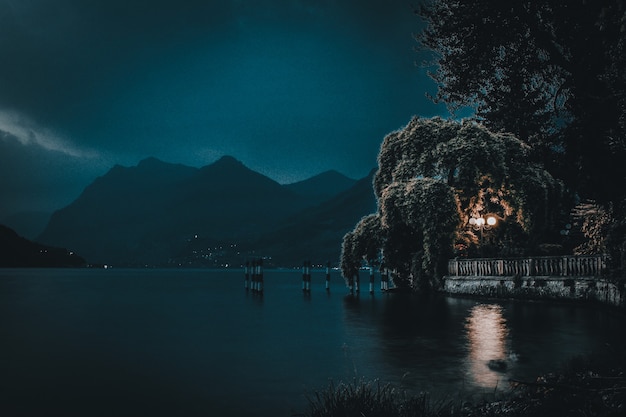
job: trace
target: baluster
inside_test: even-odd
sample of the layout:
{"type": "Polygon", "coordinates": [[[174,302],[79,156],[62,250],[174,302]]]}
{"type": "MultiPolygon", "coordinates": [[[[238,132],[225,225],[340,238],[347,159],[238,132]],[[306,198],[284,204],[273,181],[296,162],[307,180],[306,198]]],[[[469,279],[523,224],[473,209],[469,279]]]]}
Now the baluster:
{"type": "Polygon", "coordinates": [[[587,266],[585,260],[586,262],[587,258],[580,258],[580,275],[585,276],[587,275],[587,266]]]}

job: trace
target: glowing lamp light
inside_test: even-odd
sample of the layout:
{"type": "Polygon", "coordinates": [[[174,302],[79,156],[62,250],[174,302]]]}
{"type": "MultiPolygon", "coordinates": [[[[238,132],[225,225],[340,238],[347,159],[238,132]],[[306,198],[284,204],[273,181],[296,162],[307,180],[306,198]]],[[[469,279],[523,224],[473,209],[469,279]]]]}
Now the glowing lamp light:
{"type": "Polygon", "coordinates": [[[489,226],[495,226],[497,222],[497,218],[491,215],[486,218],[480,217],[475,218],[473,217],[469,219],[469,224],[478,228],[481,228],[486,225],[489,226]]]}
{"type": "Polygon", "coordinates": [[[471,217],[469,221],[470,225],[479,227],[483,225],[484,225],[485,221],[484,219],[480,217],[478,218],[471,217]]]}
{"type": "Polygon", "coordinates": [[[494,227],[497,223],[497,217],[491,214],[484,217],[471,217],[469,220],[469,224],[471,228],[477,231],[480,231],[479,238],[479,245],[481,257],[483,253],[483,237],[484,231],[488,231],[494,227]]]}

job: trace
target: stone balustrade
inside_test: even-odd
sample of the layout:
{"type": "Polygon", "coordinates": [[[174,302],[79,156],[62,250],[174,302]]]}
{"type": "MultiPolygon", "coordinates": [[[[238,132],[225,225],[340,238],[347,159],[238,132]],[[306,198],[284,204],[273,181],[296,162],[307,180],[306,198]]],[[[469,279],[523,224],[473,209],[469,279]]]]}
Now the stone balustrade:
{"type": "Polygon", "coordinates": [[[459,276],[489,276],[493,277],[498,276],[575,277],[596,277],[604,275],[607,265],[608,257],[604,255],[592,255],[588,256],[569,256],[547,257],[537,257],[518,259],[488,259],[484,258],[474,259],[453,259],[448,262],[448,273],[450,277],[459,276]]]}

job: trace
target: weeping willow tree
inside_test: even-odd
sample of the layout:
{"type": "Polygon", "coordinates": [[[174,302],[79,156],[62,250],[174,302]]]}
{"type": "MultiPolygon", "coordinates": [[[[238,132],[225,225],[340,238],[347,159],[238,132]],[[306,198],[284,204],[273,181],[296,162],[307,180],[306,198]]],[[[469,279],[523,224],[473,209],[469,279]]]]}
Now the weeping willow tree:
{"type": "Polygon", "coordinates": [[[502,252],[527,249],[536,245],[558,226],[561,212],[557,202],[561,199],[562,187],[544,168],[530,160],[530,148],[512,135],[492,132],[481,125],[469,121],[459,122],[437,118],[427,119],[415,117],[405,128],[387,135],[382,144],[378,158],[378,168],[373,184],[378,203],[377,213],[365,217],[344,238],[341,262],[343,276],[351,280],[363,260],[373,265],[378,259],[395,272],[395,285],[417,288],[436,287],[454,250],[465,252],[479,244],[478,232],[468,227],[470,218],[489,214],[499,219],[499,226],[493,239],[499,243],[502,252]]]}

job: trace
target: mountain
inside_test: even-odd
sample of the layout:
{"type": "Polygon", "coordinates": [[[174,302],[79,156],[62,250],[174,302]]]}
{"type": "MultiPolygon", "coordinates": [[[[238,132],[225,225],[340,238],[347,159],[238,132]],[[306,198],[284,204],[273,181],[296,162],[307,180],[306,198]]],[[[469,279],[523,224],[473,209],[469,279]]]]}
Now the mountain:
{"type": "Polygon", "coordinates": [[[64,208],[53,213],[47,226],[37,240],[42,243],[69,248],[81,253],[92,263],[107,263],[148,262],[148,258],[160,258],[168,249],[168,243],[153,235],[162,232],[161,219],[169,220],[165,206],[175,192],[179,183],[189,180],[196,174],[197,169],[179,165],[164,163],[152,157],[141,162],[135,167],[128,168],[117,165],[106,174],[90,184],[76,200],[64,208]]]}
{"type": "Polygon", "coordinates": [[[64,249],[47,246],[36,243],[19,236],[15,231],[3,225],[0,225],[0,267],[76,267],[85,265],[84,259],[64,249]]]}
{"type": "Polygon", "coordinates": [[[330,198],[354,186],[357,181],[347,177],[340,173],[334,170],[329,170],[313,177],[302,181],[285,185],[286,188],[299,195],[306,196],[317,199],[317,201],[321,202],[330,198]]]}
{"type": "Polygon", "coordinates": [[[278,265],[289,266],[300,266],[304,260],[310,260],[315,264],[324,264],[329,260],[334,266],[338,261],[340,256],[343,237],[347,232],[352,230],[358,221],[364,216],[376,212],[377,204],[372,185],[373,176],[376,170],[372,170],[368,176],[358,181],[350,188],[317,206],[309,208],[298,213],[285,221],[282,226],[266,236],[256,244],[267,253],[273,254],[273,262],[278,265]]]}
{"type": "Polygon", "coordinates": [[[133,266],[163,264],[187,247],[190,239],[198,236],[244,243],[256,239],[274,228],[283,219],[312,204],[312,199],[297,195],[273,180],[249,169],[232,157],[224,157],[213,164],[200,168],[171,164],[152,158],[141,161],[136,167],[115,166],[106,174],[91,183],[74,202],[53,214],[48,225],[38,240],[43,243],[67,247],[80,252],[92,263],[106,263],[133,266]]]}
{"type": "Polygon", "coordinates": [[[271,179],[247,168],[240,162],[231,157],[223,157],[215,163],[200,169],[196,175],[179,188],[177,200],[168,208],[175,213],[184,213],[184,218],[177,226],[195,233],[200,230],[202,234],[218,239],[246,239],[253,238],[271,229],[283,218],[311,204],[311,200],[295,194],[271,179]]]}
{"type": "Polygon", "coordinates": [[[116,166],[88,186],[76,200],[66,207],[53,213],[47,226],[37,240],[43,244],[69,248],[80,253],[91,263],[130,266],[224,266],[228,264],[240,264],[250,257],[263,256],[274,259],[267,265],[286,266],[302,262],[303,258],[336,261],[339,255],[342,237],[363,216],[376,210],[376,204],[371,185],[371,176],[356,182],[336,172],[327,172],[302,182],[285,186],[247,167],[236,159],[226,156],[210,165],[200,168],[167,163],[154,158],[145,159],[134,167],[116,166]]]}
{"type": "Polygon", "coordinates": [[[1,222],[15,231],[20,235],[28,239],[34,239],[42,233],[50,218],[51,214],[50,212],[28,211],[24,211],[7,216],[2,219],[1,222]]]}

